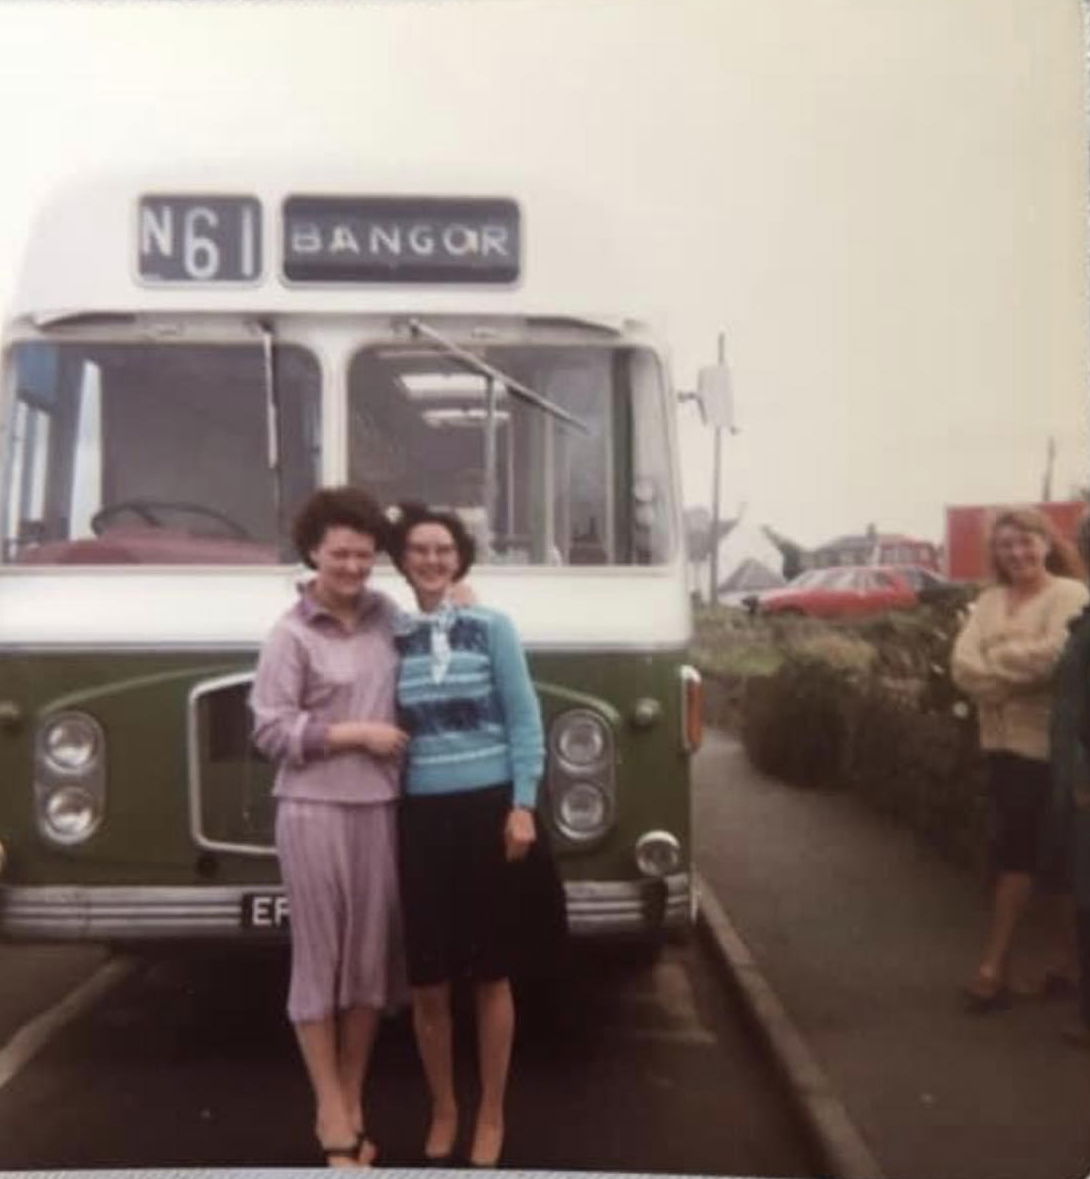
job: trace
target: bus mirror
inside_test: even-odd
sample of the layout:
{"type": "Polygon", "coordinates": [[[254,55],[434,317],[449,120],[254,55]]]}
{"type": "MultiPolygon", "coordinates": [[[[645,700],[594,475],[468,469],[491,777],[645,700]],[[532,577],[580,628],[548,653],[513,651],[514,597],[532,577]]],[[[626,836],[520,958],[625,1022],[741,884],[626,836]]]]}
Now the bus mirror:
{"type": "Polygon", "coordinates": [[[16,348],[16,392],[19,399],[45,412],[52,412],[56,407],[58,388],[58,350],[56,345],[42,341],[26,341],[16,348]]]}
{"type": "Polygon", "coordinates": [[[734,431],[734,419],[733,395],[729,370],[726,365],[721,364],[700,368],[698,379],[697,397],[706,422],[717,428],[723,428],[734,431]]]}

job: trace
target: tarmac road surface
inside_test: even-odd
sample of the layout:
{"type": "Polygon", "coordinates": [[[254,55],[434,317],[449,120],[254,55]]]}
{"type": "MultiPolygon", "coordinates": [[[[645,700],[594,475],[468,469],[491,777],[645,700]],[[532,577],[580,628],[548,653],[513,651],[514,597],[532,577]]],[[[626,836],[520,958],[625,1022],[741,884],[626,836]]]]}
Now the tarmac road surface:
{"type": "MultiPolygon", "coordinates": [[[[280,949],[250,948],[139,957],[133,970],[57,1033],[0,1088],[0,1169],[215,1166],[316,1166],[307,1085],[282,1008],[287,959],[280,949]]],[[[807,1141],[759,1050],[696,942],[666,950],[656,964],[634,962],[632,956],[579,946],[569,975],[561,984],[523,995],[509,1109],[508,1147],[502,1163],[515,1167],[795,1176],[816,1173],[807,1141]]],[[[370,1095],[370,1128],[388,1165],[417,1165],[426,1112],[423,1082],[404,1015],[385,1024],[377,1050],[370,1095]]],[[[471,1090],[470,1046],[460,1045],[464,1090],[471,1090]]],[[[0,986],[18,974],[25,989],[34,969],[24,964],[20,971],[0,970],[0,986]]],[[[37,951],[3,945],[0,966],[37,951]]],[[[71,974],[75,951],[69,951],[63,966],[71,974]]],[[[7,1007],[25,1009],[25,996],[7,1007]]]]}

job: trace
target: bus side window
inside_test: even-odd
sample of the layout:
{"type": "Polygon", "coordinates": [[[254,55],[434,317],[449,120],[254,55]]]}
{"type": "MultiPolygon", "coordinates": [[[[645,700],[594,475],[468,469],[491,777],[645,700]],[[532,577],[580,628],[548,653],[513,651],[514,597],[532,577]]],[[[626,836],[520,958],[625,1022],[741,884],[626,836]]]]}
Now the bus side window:
{"type": "MultiPolygon", "coordinates": [[[[96,366],[63,358],[53,346],[33,341],[20,346],[16,368],[17,394],[4,470],[8,492],[5,560],[17,560],[20,554],[50,540],[68,535],[83,496],[97,497],[97,488],[76,484],[76,466],[81,462],[87,473],[82,481],[98,479],[93,465],[97,457],[97,399],[86,413],[85,398],[97,398],[98,376],[96,366]],[[84,439],[82,429],[92,430],[84,439]]],[[[85,526],[89,534],[89,513],[85,526]]]]}
{"type": "Polygon", "coordinates": [[[49,345],[35,341],[20,345],[15,352],[14,387],[15,402],[2,470],[6,478],[8,513],[4,535],[10,538],[6,559],[12,559],[20,548],[38,543],[44,534],[46,472],[50,441],[49,411],[56,399],[58,360],[56,350],[49,345]]]}
{"type": "Polygon", "coordinates": [[[11,479],[13,526],[9,534],[14,536],[16,550],[41,542],[45,537],[45,491],[50,439],[50,417],[47,413],[21,400],[17,403],[13,436],[14,462],[11,479]]]}
{"type": "Polygon", "coordinates": [[[101,371],[98,365],[88,361],[83,363],[80,390],[74,457],[70,514],[72,538],[92,536],[91,519],[101,506],[102,474],[101,449],[101,371]]]}
{"type": "Polygon", "coordinates": [[[667,559],[671,532],[670,526],[671,506],[670,451],[661,441],[668,433],[661,400],[657,393],[656,360],[643,350],[631,350],[626,357],[618,357],[618,362],[625,361],[624,377],[618,376],[618,388],[631,390],[632,422],[631,520],[632,562],[636,564],[654,564],[667,559]]]}

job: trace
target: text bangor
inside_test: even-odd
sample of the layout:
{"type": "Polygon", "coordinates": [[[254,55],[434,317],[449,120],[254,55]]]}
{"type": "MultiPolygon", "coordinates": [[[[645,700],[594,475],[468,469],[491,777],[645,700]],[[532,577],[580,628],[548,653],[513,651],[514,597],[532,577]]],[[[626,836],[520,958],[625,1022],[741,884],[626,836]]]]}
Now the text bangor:
{"type": "Polygon", "coordinates": [[[388,223],[343,220],[323,223],[311,221],[292,221],[289,227],[289,248],[292,255],[330,257],[340,255],[378,260],[419,259],[501,259],[509,261],[513,258],[512,235],[508,226],[497,224],[470,225],[463,223],[437,224],[433,222],[388,223]]]}

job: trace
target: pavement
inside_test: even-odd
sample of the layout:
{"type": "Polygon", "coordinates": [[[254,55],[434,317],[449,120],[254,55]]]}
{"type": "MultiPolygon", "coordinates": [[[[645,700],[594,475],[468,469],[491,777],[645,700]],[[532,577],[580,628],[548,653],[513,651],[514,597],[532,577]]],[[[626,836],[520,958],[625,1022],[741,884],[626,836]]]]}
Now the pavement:
{"type": "Polygon", "coordinates": [[[1005,1011],[969,1016],[959,1004],[959,988],[972,971],[988,917],[988,893],[980,879],[945,862],[904,828],[868,809],[848,792],[805,791],[754,773],[738,741],[712,730],[698,758],[694,822],[697,863],[705,896],[702,928],[722,955],[824,1152],[828,1174],[847,1179],[1078,1179],[1090,1174],[1090,1053],[1066,1045],[1060,1031],[1076,1014],[1073,1000],[1021,1000],[1005,1011]]]}

